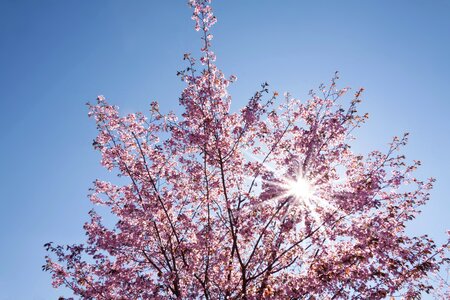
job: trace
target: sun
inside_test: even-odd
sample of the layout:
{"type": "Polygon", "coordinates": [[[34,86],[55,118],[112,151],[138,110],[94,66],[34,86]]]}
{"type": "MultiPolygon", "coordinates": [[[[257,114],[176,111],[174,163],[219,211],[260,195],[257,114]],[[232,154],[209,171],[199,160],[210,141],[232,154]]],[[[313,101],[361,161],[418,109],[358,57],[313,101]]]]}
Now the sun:
{"type": "Polygon", "coordinates": [[[293,196],[294,197],[298,200],[307,200],[313,196],[314,192],[314,186],[305,178],[301,176],[299,176],[294,180],[286,180],[285,184],[286,192],[289,196],[293,196]]]}

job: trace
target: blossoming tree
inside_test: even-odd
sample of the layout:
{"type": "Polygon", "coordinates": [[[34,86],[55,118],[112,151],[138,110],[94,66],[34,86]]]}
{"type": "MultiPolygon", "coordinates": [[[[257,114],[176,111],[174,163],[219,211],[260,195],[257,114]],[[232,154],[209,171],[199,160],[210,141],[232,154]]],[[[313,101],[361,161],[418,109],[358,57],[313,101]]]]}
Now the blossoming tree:
{"type": "Polygon", "coordinates": [[[408,164],[398,150],[407,142],[407,135],[393,140],[386,152],[374,151],[365,157],[352,153],[349,143],[350,133],[368,118],[357,111],[362,89],[356,92],[346,106],[339,103],[349,89],[338,89],[335,76],[328,87],[322,86],[304,102],[287,95],[280,97],[277,92],[270,93],[266,82],[237,114],[230,112],[230,98],[226,88],[236,77],[227,78],[215,65],[215,56],[211,49],[210,27],[217,21],[207,0],[190,0],[196,30],[202,33],[202,55],[199,65],[189,53],[183,57],[189,66],[178,74],[186,84],[179,101],[185,112],[178,118],[174,113],[162,114],[156,102],[152,103],[149,118],[140,113],[120,116],[117,108],[99,96],[95,104],[89,104],[89,116],[95,119],[99,133],[93,145],[102,155],[102,165],[128,179],[128,184],[118,184],[96,180],[90,198],[93,203],[108,207],[118,221],[113,228],[106,228],[95,211],[90,211],[90,221],[83,225],[87,235],[87,243],[67,246],[44,245],[50,253],[43,268],[51,273],[54,287],[65,286],[84,299],[378,299],[397,296],[411,299],[431,290],[429,279],[446,261],[444,252],[448,244],[438,247],[427,236],[412,237],[405,234],[405,223],[417,215],[419,207],[427,202],[433,180],[421,181],[412,176],[419,163],[408,164]]]}

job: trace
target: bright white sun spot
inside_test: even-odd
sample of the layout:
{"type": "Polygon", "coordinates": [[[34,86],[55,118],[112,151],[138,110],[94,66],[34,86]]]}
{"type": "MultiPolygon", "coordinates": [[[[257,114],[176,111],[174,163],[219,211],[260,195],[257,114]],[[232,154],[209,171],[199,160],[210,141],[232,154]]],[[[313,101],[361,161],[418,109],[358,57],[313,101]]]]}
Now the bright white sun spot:
{"type": "Polygon", "coordinates": [[[286,182],[287,194],[294,197],[299,200],[301,199],[306,200],[312,197],[314,193],[314,188],[310,182],[306,179],[301,176],[297,176],[299,177],[295,180],[287,180],[286,182]]]}

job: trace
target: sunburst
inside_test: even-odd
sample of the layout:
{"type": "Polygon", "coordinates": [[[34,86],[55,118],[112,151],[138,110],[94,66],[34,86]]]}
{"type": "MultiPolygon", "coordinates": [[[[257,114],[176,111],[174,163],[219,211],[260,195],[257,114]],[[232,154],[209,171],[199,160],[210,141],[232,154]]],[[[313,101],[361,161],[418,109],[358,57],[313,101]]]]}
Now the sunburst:
{"type": "Polygon", "coordinates": [[[309,199],[314,196],[315,189],[314,185],[301,175],[298,175],[294,180],[290,179],[285,179],[281,186],[285,191],[286,196],[294,197],[298,201],[304,201],[309,199]]]}

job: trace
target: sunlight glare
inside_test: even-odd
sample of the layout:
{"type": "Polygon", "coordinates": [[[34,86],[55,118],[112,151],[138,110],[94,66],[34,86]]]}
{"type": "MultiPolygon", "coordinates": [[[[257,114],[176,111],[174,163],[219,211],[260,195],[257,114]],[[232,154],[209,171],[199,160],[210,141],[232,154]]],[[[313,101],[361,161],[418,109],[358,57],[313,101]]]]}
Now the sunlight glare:
{"type": "Polygon", "coordinates": [[[300,176],[295,180],[289,180],[287,183],[287,190],[288,194],[293,196],[298,199],[302,199],[304,200],[308,199],[312,196],[314,192],[314,188],[313,187],[306,179],[301,176],[300,176]]]}

